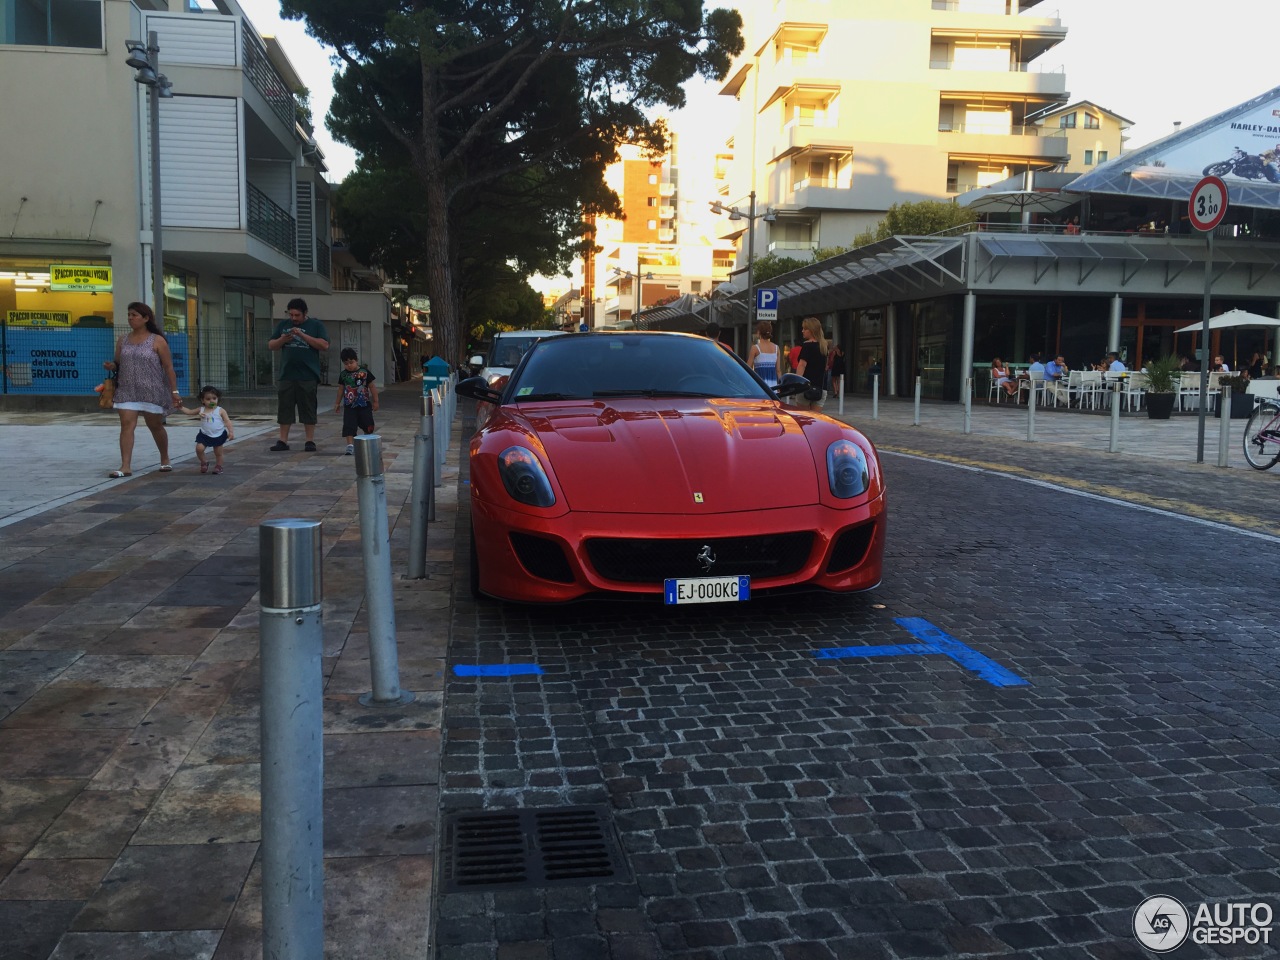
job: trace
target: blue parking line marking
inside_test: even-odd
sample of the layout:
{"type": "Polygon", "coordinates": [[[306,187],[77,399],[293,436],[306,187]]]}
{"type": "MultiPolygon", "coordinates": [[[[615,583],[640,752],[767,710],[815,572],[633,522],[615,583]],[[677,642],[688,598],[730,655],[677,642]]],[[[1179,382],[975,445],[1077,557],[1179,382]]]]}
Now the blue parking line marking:
{"type": "Polygon", "coordinates": [[[998,687],[1031,685],[1029,681],[1023,679],[989,658],[979,653],[922,618],[895,618],[895,622],[922,642],[910,644],[824,648],[813,652],[816,659],[856,658],[869,658],[885,656],[944,655],[989,683],[998,687]]]}
{"type": "Polygon", "coordinates": [[[454,666],[453,670],[456,676],[465,677],[499,677],[523,675],[541,675],[543,672],[542,668],[535,664],[494,664],[472,666],[462,665],[454,666]]]}
{"type": "Polygon", "coordinates": [[[926,644],[905,644],[899,645],[824,648],[815,652],[816,657],[823,659],[888,656],[931,654],[937,652],[934,648],[926,644]]]}
{"type": "Polygon", "coordinates": [[[979,653],[922,618],[895,618],[895,622],[939,653],[943,653],[991,684],[998,687],[1030,685],[1029,681],[1023,679],[989,658],[979,653]]]}

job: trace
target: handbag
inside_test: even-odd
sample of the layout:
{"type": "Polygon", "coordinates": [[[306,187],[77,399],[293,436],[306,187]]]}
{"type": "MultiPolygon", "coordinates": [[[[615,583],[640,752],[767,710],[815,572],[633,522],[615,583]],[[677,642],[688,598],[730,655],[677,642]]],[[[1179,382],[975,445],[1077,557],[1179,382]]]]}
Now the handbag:
{"type": "Polygon", "coordinates": [[[99,394],[98,407],[105,409],[112,408],[114,403],[115,381],[115,376],[107,376],[102,383],[96,390],[99,394]]]}
{"type": "Polygon", "coordinates": [[[803,392],[803,398],[808,401],[813,402],[820,401],[823,396],[823,391],[821,387],[817,386],[812,386],[803,392]]]}

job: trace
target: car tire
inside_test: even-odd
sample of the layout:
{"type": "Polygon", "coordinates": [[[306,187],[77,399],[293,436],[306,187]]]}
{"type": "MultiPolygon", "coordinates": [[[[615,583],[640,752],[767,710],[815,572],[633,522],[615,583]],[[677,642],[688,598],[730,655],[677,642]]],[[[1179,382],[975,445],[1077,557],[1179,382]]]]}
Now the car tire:
{"type": "Polygon", "coordinates": [[[480,600],[483,596],[480,589],[480,568],[476,546],[476,540],[472,526],[469,532],[470,547],[469,566],[469,590],[473,599],[480,600]]]}

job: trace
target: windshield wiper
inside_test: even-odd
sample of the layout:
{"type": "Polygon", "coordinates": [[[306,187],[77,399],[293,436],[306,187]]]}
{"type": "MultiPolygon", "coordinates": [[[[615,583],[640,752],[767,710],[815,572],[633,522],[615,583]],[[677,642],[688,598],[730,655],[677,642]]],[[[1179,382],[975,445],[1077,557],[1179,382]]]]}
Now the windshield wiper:
{"type": "Polygon", "coordinates": [[[515,396],[512,401],[514,403],[546,401],[587,399],[586,398],[576,395],[553,392],[540,393],[515,396]]]}
{"type": "Polygon", "coordinates": [[[686,391],[662,389],[634,389],[630,390],[607,390],[594,392],[594,397],[641,397],[645,398],[668,397],[707,398],[719,397],[720,393],[713,393],[694,391],[686,391]]]}

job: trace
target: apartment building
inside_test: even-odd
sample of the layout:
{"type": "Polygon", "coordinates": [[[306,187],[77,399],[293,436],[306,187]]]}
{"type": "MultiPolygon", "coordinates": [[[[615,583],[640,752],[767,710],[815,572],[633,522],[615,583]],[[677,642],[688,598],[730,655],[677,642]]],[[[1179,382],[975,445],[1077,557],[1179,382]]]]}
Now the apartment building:
{"type": "Polygon", "coordinates": [[[283,50],[270,38],[263,38],[232,0],[81,0],[0,4],[0,79],[8,134],[0,144],[0,317],[5,324],[3,392],[42,394],[92,393],[130,300],[152,301],[152,194],[149,96],[127,61],[126,41],[157,37],[159,69],[172,85],[158,103],[161,238],[164,296],[155,313],[163,318],[185,394],[210,381],[232,391],[271,386],[273,358],[265,346],[272,320],[271,296],[286,291],[307,296],[331,293],[330,209],[326,167],[294,94],[302,85],[283,50]]]}
{"type": "Polygon", "coordinates": [[[1079,174],[1089,172],[1097,166],[1121,155],[1126,139],[1125,133],[1134,122],[1086,99],[1049,108],[1034,119],[1041,128],[1043,136],[1059,136],[1065,138],[1069,157],[1061,168],[1062,172],[1079,174]]]}
{"type": "MultiPolygon", "coordinates": [[[[739,205],[754,191],[761,218],[754,233],[755,257],[769,253],[802,258],[818,247],[848,246],[857,234],[876,224],[891,204],[949,197],[1027,170],[1053,169],[1069,161],[1068,138],[1032,119],[1068,98],[1064,73],[1046,64],[1045,55],[1066,37],[1066,27],[1036,0],[748,0],[738,5],[743,15],[746,46],[719,92],[737,100],[736,120],[718,190],[724,203],[739,205]]],[[[738,267],[743,269],[747,252],[739,245],[738,267]]]]}
{"type": "Polygon", "coordinates": [[[732,240],[713,240],[688,213],[688,207],[698,199],[680,196],[680,137],[672,133],[667,154],[652,158],[632,144],[622,145],[619,160],[606,169],[605,181],[619,196],[623,212],[622,218],[597,218],[595,242],[602,249],[584,263],[581,291],[588,327],[626,325],[638,311],[691,293],[706,297],[714,287],[728,279],[735,255],[732,240]]]}

